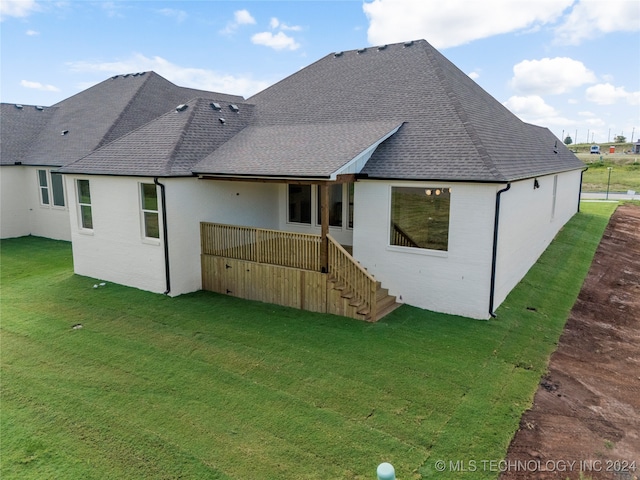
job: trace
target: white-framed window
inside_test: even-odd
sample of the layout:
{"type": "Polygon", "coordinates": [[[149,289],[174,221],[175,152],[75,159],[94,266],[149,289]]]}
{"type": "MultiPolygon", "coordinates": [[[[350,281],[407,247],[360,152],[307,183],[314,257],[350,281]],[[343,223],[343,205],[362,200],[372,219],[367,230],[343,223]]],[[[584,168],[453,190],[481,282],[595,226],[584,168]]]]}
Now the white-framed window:
{"type": "Polygon", "coordinates": [[[44,206],[65,207],[64,183],[62,174],[56,173],[49,170],[39,169],[37,171],[40,199],[40,203],[44,206]]]}
{"type": "Polygon", "coordinates": [[[143,236],[146,238],[159,239],[160,235],[159,221],[157,188],[155,184],[149,184],[144,183],[140,184],[141,202],[141,208],[143,231],[143,236]]]}
{"type": "Polygon", "coordinates": [[[47,171],[42,169],[37,170],[39,188],[40,192],[40,201],[41,205],[50,205],[49,191],[48,178],[47,171]]]}
{"type": "Polygon", "coordinates": [[[390,245],[394,246],[443,251],[448,251],[448,244],[451,188],[445,187],[419,187],[391,186],[390,232],[390,245]]]}
{"type": "Polygon", "coordinates": [[[77,179],[76,183],[77,187],[77,195],[80,218],[80,227],[84,229],[93,230],[92,210],[90,188],[90,184],[88,179],[77,179]]]}

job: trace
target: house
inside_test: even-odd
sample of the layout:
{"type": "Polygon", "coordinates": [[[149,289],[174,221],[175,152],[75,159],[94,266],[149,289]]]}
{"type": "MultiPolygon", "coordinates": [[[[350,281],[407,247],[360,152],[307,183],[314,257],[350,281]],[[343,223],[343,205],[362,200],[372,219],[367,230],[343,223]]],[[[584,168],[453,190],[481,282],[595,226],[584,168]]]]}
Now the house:
{"type": "Polygon", "coordinates": [[[3,105],[2,200],[2,237],[31,234],[71,239],[75,273],[176,296],[204,288],[242,297],[373,320],[402,303],[436,311],[483,319],[489,318],[578,208],[583,165],[549,130],[522,122],[425,41],[421,40],[330,54],[249,99],[179,88],[151,72],[136,76],[117,76],[43,111],[3,105]],[[29,127],[23,136],[4,126],[5,110],[29,127]],[[94,136],[76,146],[75,130],[84,128],[94,136]],[[109,94],[122,102],[103,114],[109,94]],[[145,77],[162,86],[156,90],[143,86],[145,77]],[[5,211],[5,185],[16,185],[6,196],[10,198],[5,211]],[[64,236],[55,230],[67,215],[64,236]],[[158,92],[164,88],[172,92],[170,99],[158,92]],[[6,159],[5,136],[12,152],[6,159]],[[58,206],[65,214],[52,218],[58,206]],[[56,198],[64,198],[64,207],[56,205],[56,198]]]}

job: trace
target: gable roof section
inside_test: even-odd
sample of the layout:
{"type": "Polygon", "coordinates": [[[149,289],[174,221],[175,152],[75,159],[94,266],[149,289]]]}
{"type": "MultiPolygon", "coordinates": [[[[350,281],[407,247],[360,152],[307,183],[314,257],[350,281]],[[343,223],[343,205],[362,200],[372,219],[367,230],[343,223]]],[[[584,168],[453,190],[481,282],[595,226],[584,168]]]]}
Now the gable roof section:
{"type": "Polygon", "coordinates": [[[191,167],[245,127],[252,113],[252,106],[238,103],[241,109],[236,113],[229,110],[229,103],[220,102],[223,111],[214,110],[209,99],[194,99],[183,105],[187,108],[175,108],[171,111],[93,152],[77,161],[58,169],[62,173],[145,176],[192,176],[191,167]],[[224,124],[219,120],[224,117],[224,124]]]}
{"type": "Polygon", "coordinates": [[[18,164],[23,162],[30,146],[35,140],[43,128],[51,118],[55,111],[55,108],[46,108],[33,106],[9,104],[4,103],[0,105],[0,165],[11,165],[18,164]]]}
{"type": "Polygon", "coordinates": [[[249,126],[196,165],[193,169],[195,173],[200,173],[237,176],[310,177],[333,178],[338,171],[382,139],[393,134],[400,126],[400,122],[387,120],[366,122],[305,124],[286,124],[249,126]]]}
{"type": "MultiPolygon", "coordinates": [[[[581,168],[583,164],[560,143],[557,154],[553,153],[555,142],[548,136],[534,134],[535,129],[521,121],[425,41],[421,40],[375,48],[331,54],[248,99],[257,106],[252,125],[332,124],[337,125],[358,122],[390,121],[404,123],[401,129],[378,147],[361,172],[371,178],[498,182],[502,182],[560,171],[581,168]]],[[[338,138],[326,147],[331,150],[340,142],[338,138]]]]}
{"type": "MultiPolygon", "coordinates": [[[[203,92],[177,86],[152,71],[133,75],[117,75],[54,105],[56,113],[42,130],[25,156],[25,162],[29,164],[58,166],[65,165],[78,159],[98,148],[147,123],[198,95],[203,96],[203,92]],[[64,131],[68,132],[64,135],[60,134],[64,131]]],[[[232,101],[241,101],[243,97],[209,92],[207,98],[232,101]]]]}

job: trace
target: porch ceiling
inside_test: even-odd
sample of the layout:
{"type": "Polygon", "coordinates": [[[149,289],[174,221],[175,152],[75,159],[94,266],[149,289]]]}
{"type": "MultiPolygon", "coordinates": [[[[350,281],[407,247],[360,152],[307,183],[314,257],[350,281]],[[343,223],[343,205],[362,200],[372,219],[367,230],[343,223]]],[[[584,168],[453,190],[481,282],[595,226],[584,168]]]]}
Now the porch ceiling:
{"type": "Polygon", "coordinates": [[[269,177],[332,178],[351,162],[392,134],[399,128],[402,122],[394,121],[357,122],[342,124],[309,124],[254,126],[246,128],[211,154],[194,166],[193,172],[200,175],[260,176],[269,177]]]}

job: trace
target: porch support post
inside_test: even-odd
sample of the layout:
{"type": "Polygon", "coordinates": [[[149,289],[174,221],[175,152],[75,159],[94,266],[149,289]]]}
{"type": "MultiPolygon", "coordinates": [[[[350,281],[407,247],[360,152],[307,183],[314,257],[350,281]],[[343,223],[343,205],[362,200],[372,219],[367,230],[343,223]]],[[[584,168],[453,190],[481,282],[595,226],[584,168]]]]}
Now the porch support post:
{"type": "Polygon", "coordinates": [[[328,240],[327,236],[329,231],[329,188],[327,183],[319,183],[320,195],[320,204],[321,226],[320,264],[321,272],[326,273],[328,272],[328,240]]]}

